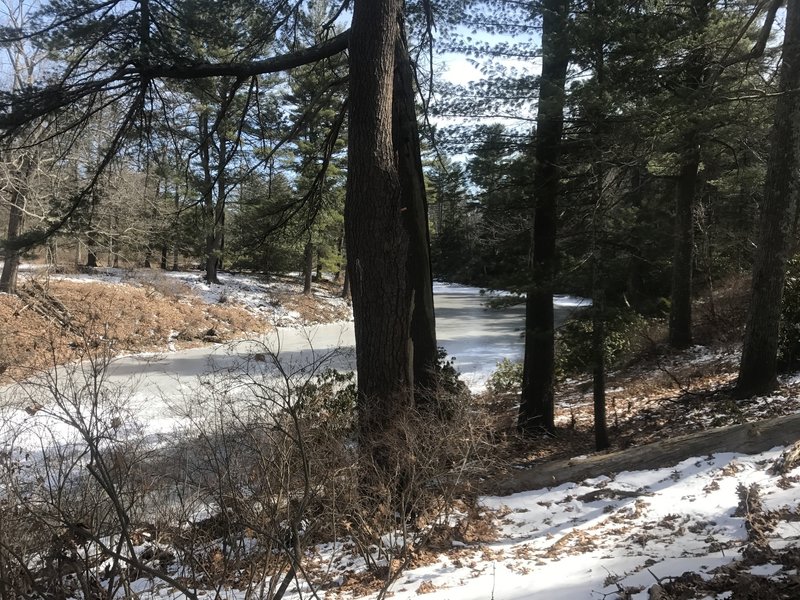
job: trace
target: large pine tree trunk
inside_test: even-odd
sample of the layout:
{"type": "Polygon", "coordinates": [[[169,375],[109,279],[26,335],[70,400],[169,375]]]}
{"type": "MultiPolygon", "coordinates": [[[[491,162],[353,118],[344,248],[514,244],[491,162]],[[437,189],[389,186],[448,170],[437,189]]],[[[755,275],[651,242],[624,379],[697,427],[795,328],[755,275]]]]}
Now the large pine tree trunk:
{"type": "Polygon", "coordinates": [[[411,335],[413,346],[413,371],[415,390],[415,398],[419,404],[426,404],[434,400],[438,351],[436,337],[428,217],[428,207],[420,153],[419,135],[414,100],[413,75],[404,33],[402,28],[397,40],[395,52],[393,144],[397,153],[402,196],[402,205],[410,244],[407,267],[408,285],[413,291],[413,309],[411,325],[411,335]]]}
{"type": "Polygon", "coordinates": [[[201,165],[203,170],[203,200],[205,215],[206,238],[205,250],[206,258],[205,262],[206,280],[208,284],[219,284],[218,272],[221,264],[221,254],[224,237],[224,232],[226,181],[224,175],[224,169],[227,162],[227,146],[225,138],[220,134],[218,153],[217,173],[212,173],[211,160],[211,133],[207,114],[200,114],[200,133],[202,140],[200,148],[201,165]],[[214,183],[215,179],[217,188],[216,200],[214,196],[214,183]]]}
{"type": "Polygon", "coordinates": [[[543,61],[537,121],[533,201],[535,205],[533,240],[533,259],[532,284],[527,292],[526,309],[525,353],[522,390],[518,426],[523,433],[532,434],[542,429],[552,432],[554,428],[554,320],[553,296],[556,261],[557,201],[560,188],[560,170],[559,166],[565,97],[564,90],[569,54],[567,32],[568,0],[543,0],[543,61]]]}
{"type": "Polygon", "coordinates": [[[764,199],[761,210],[757,248],[753,271],[752,289],[736,394],[742,397],[770,392],[776,382],[778,342],[781,302],[785,280],[785,271],[791,244],[792,219],[797,203],[800,162],[798,147],[800,143],[800,7],[797,2],[788,2],[780,79],[780,93],[776,105],[765,185],[764,199]]]}
{"type": "Polygon", "coordinates": [[[371,456],[380,472],[390,472],[402,460],[392,439],[401,435],[403,417],[413,405],[413,382],[411,332],[412,290],[408,283],[407,272],[409,237],[403,218],[402,190],[395,158],[392,136],[392,108],[395,47],[398,34],[399,0],[355,0],[350,38],[348,173],[345,220],[348,266],[353,301],[358,379],[359,440],[364,456],[371,456]]]}
{"type": "MultiPolygon", "coordinates": [[[[693,293],[692,276],[694,265],[694,219],[695,199],[700,160],[700,146],[699,133],[692,125],[682,134],[681,161],[677,184],[675,211],[671,298],[669,322],[669,343],[676,348],[685,348],[692,344],[692,301],[693,293]]],[[[688,53],[683,69],[685,81],[681,89],[686,95],[686,110],[692,113],[700,113],[703,109],[708,58],[706,48],[702,42],[708,24],[712,0],[692,0],[690,11],[690,24],[696,32],[697,39],[692,41],[693,46],[688,53]]]]}
{"type": "MultiPolygon", "coordinates": [[[[12,184],[10,208],[9,212],[7,234],[7,241],[12,242],[21,235],[24,224],[27,180],[30,174],[32,162],[28,156],[22,159],[22,167],[15,172],[16,177],[12,184]]],[[[17,280],[20,261],[20,250],[7,250],[0,279],[0,292],[15,294],[17,287],[17,280]]]]}
{"type": "Polygon", "coordinates": [[[201,141],[199,152],[203,174],[202,194],[204,214],[205,236],[205,259],[206,283],[215,284],[219,283],[217,272],[217,255],[215,251],[216,241],[215,227],[216,215],[213,192],[213,179],[211,169],[210,153],[211,143],[207,113],[200,113],[199,118],[199,126],[201,141]]]}
{"type": "Polygon", "coordinates": [[[671,301],[669,320],[669,342],[673,348],[685,348],[691,345],[692,339],[692,278],[694,258],[694,216],[695,194],[700,158],[699,146],[690,140],[684,153],[684,161],[681,167],[677,184],[672,269],[671,301]]]}

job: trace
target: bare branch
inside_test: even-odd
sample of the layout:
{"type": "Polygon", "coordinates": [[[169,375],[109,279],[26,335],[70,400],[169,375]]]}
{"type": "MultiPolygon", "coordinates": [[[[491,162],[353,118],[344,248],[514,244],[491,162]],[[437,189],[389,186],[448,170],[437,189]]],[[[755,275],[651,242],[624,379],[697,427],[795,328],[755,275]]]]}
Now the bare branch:
{"type": "Polygon", "coordinates": [[[245,79],[253,76],[279,72],[289,70],[316,62],[333,56],[347,49],[349,42],[349,29],[344,32],[320,44],[308,48],[258,61],[251,61],[240,63],[206,63],[163,65],[156,65],[145,68],[135,69],[140,73],[150,78],[175,79],[188,80],[224,76],[231,76],[245,79]]]}

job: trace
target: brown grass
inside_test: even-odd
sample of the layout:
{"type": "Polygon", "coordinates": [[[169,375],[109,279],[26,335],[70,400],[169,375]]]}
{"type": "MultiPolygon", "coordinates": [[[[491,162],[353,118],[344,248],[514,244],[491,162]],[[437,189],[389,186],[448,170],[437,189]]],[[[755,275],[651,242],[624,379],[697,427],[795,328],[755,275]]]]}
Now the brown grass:
{"type": "Polygon", "coordinates": [[[271,326],[268,322],[235,305],[208,305],[192,295],[188,288],[166,290],[147,285],[141,286],[95,282],[73,282],[52,280],[42,284],[46,293],[36,292],[33,299],[0,294],[0,318],[3,324],[3,334],[0,339],[0,381],[16,380],[38,370],[75,359],[75,348],[87,343],[109,343],[115,353],[124,353],[168,349],[170,343],[177,349],[195,346],[210,341],[226,341],[252,333],[267,332],[271,326]],[[69,317],[67,323],[61,322],[52,314],[39,314],[53,298],[63,305],[69,317]]]}

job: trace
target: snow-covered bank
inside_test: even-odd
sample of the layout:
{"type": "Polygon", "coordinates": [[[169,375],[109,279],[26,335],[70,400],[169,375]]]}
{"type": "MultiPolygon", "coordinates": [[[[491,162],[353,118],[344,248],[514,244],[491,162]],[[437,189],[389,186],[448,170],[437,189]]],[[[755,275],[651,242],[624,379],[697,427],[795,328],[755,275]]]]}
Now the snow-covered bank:
{"type": "MultiPolygon", "coordinates": [[[[628,598],[647,600],[649,587],[691,570],[710,580],[715,569],[739,560],[748,537],[745,512],[740,511],[742,489],[752,491],[756,485],[765,511],[784,516],[768,534],[768,545],[777,551],[800,544],[797,483],[800,468],[783,477],[767,472],[781,450],[775,449],[752,457],[730,453],[688,459],[669,469],[628,472],[502,497],[482,497],[485,517],[496,525],[496,540],[452,540],[453,550],[440,556],[434,563],[406,572],[393,589],[395,599],[415,598],[422,584],[429,581],[427,597],[438,600],[519,599],[575,600],[579,599],[628,598]]],[[[770,562],[744,568],[750,573],[766,573],[775,578],[795,578],[797,570],[770,562]]]]}
{"type": "MultiPolygon", "coordinates": [[[[127,269],[108,267],[99,267],[90,271],[71,274],[51,273],[46,276],[56,280],[79,282],[100,282],[115,284],[145,285],[163,289],[170,293],[198,298],[207,304],[218,304],[231,303],[238,304],[254,314],[268,319],[277,326],[301,326],[305,324],[331,320],[323,314],[321,321],[288,306],[287,299],[298,296],[302,286],[297,278],[266,278],[255,275],[219,273],[219,284],[207,284],[201,271],[168,271],[145,269],[127,269]]],[[[345,320],[353,318],[348,301],[317,286],[312,292],[312,298],[329,309],[333,320],[345,320]]],[[[29,275],[45,271],[28,266],[24,272],[29,275]]]]}
{"type": "MultiPolygon", "coordinates": [[[[184,397],[193,395],[195,389],[216,374],[245,373],[254,366],[253,356],[273,353],[278,355],[284,368],[292,372],[320,368],[320,359],[325,361],[324,367],[350,371],[355,367],[353,324],[348,321],[302,326],[288,313],[278,313],[283,308],[275,296],[292,291],[291,283],[281,280],[265,281],[249,276],[222,274],[222,285],[210,286],[203,281],[200,273],[165,273],[147,270],[129,271],[121,269],[101,268],[88,273],[50,276],[67,281],[168,286],[174,284],[187,288],[169,291],[181,302],[190,302],[199,297],[206,303],[235,302],[253,311],[271,311],[279,323],[288,319],[294,326],[277,328],[268,334],[246,340],[175,351],[167,342],[164,351],[122,355],[112,358],[103,376],[104,386],[127,398],[128,411],[145,424],[150,433],[169,431],[179,421],[169,406],[184,397]]],[[[486,308],[487,295],[481,289],[438,282],[435,286],[438,341],[470,387],[480,391],[498,363],[504,359],[517,360],[522,357],[523,347],[524,307],[520,305],[496,309],[486,308]]],[[[35,387],[22,385],[5,390],[6,399],[16,396],[19,409],[46,402],[33,397],[39,392],[35,387]]],[[[557,317],[562,320],[583,303],[580,298],[561,297],[557,305],[557,317]]],[[[337,306],[343,301],[328,295],[320,300],[337,306]]],[[[28,417],[20,413],[21,420],[28,417]]]]}

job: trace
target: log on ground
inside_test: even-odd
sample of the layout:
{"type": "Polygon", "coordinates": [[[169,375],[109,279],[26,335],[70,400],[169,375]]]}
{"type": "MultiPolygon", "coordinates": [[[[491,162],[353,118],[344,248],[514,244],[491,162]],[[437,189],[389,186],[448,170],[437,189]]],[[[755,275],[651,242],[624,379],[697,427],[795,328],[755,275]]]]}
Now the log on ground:
{"type": "Polygon", "coordinates": [[[620,451],[531,465],[528,469],[507,473],[485,482],[483,489],[492,490],[493,494],[508,494],[547,487],[554,487],[567,482],[579,482],[585,479],[632,470],[646,470],[669,467],[693,456],[702,456],[722,452],[736,452],[746,454],[753,454],[765,451],[777,446],[791,445],[800,438],[800,413],[766,420],[702,431],[620,451]]]}

